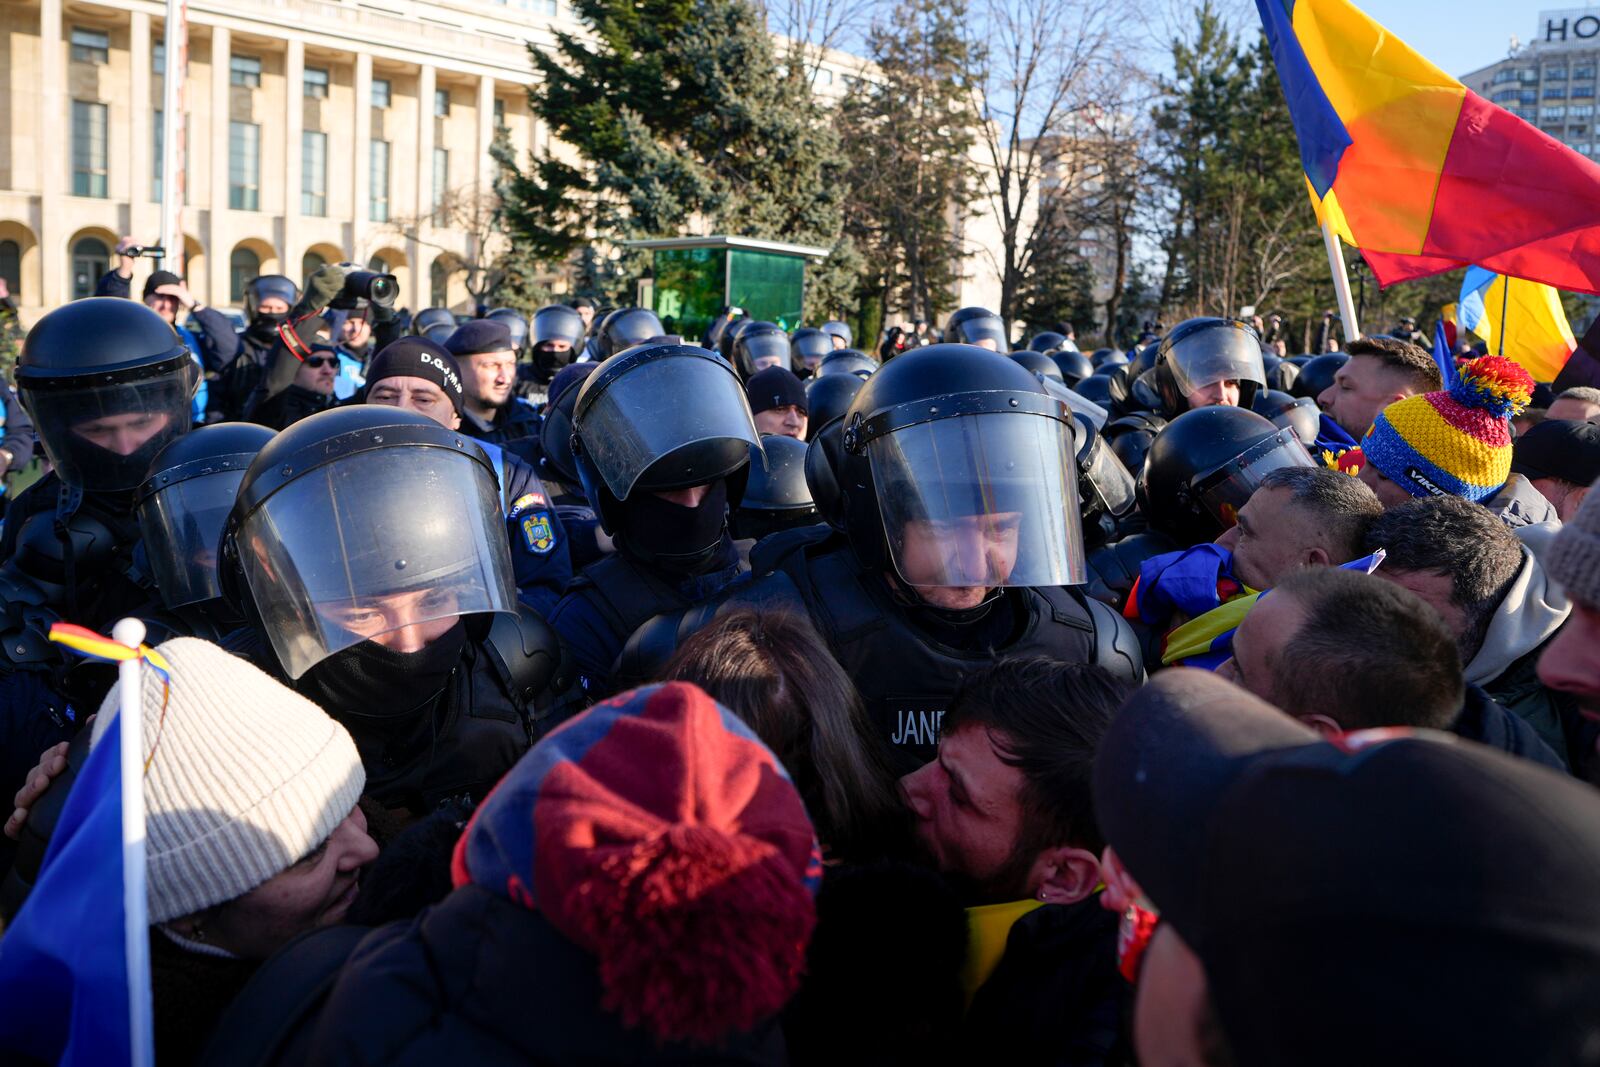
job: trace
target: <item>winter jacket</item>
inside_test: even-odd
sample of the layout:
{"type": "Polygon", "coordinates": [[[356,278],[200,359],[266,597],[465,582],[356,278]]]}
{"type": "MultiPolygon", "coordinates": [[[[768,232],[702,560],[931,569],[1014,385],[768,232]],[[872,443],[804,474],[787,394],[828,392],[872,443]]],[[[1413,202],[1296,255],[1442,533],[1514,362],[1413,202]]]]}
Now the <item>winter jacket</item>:
{"type": "Polygon", "coordinates": [[[1564,772],[1568,769],[1565,761],[1545,743],[1528,723],[1496,702],[1482,689],[1470,684],[1466,689],[1464,706],[1449,731],[1455,735],[1564,772]]]}
{"type": "Polygon", "coordinates": [[[462,410],[462,431],[480,440],[502,445],[513,441],[535,436],[539,433],[540,425],[538,415],[533,406],[519,397],[513,396],[497,410],[491,422],[485,423],[469,411],[462,410]]]}
{"type": "Polygon", "coordinates": [[[1464,670],[1466,682],[1482,687],[1490,697],[1526,721],[1564,762],[1568,760],[1564,721],[1577,714],[1575,700],[1569,695],[1544,688],[1535,674],[1539,655],[1569,615],[1572,607],[1559,587],[1552,583],[1528,547],[1523,549],[1523,565],[1490,622],[1484,641],[1464,670]]]}
{"type": "Polygon", "coordinates": [[[1502,487],[1483,505],[1504,522],[1533,552],[1536,558],[1542,559],[1549,544],[1562,525],[1556,508],[1523,475],[1513,473],[1502,487]]]}
{"type": "Polygon", "coordinates": [[[164,1067],[186,1067],[197,1062],[222,1014],[247,983],[260,961],[203,954],[183,947],[160,930],[150,930],[150,956],[154,1041],[157,1060],[164,1067]]]}
{"type": "Polygon", "coordinates": [[[363,940],[341,972],[309,1034],[303,1062],[327,1065],[471,1065],[727,1064],[785,1064],[783,1041],[775,1022],[733,1037],[720,1049],[659,1044],[643,1030],[630,1029],[601,1006],[602,988],[595,959],[561,934],[538,913],[484,887],[467,884],[413,921],[380,927],[363,940]]]}

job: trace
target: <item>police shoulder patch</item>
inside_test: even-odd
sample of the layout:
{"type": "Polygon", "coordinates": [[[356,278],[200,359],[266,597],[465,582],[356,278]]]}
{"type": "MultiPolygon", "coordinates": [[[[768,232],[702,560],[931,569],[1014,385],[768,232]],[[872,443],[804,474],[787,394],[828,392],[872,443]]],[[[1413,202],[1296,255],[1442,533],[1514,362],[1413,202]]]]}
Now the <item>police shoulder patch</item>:
{"type": "Polygon", "coordinates": [[[548,505],[545,497],[540,493],[535,492],[522,495],[513,502],[510,511],[510,518],[516,518],[523,512],[533,508],[544,508],[548,505]]]}
{"type": "Polygon", "coordinates": [[[521,519],[521,531],[529,550],[535,554],[544,555],[552,551],[555,546],[555,538],[549,514],[541,510],[532,513],[521,519]]]}

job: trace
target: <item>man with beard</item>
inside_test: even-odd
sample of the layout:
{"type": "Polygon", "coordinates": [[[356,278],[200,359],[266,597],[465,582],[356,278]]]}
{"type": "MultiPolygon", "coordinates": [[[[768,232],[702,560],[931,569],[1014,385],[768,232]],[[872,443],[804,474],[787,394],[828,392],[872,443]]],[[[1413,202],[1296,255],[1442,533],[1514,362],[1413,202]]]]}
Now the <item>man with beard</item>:
{"type": "Polygon", "coordinates": [[[970,1006],[963,1029],[961,1062],[1096,1064],[1118,1062],[1120,1017],[1128,989],[1116,970],[1117,919],[1099,905],[1101,839],[1092,803],[1092,771],[1096,750],[1117,708],[1133,687],[1097,666],[1032,659],[1003,661],[969,675],[946,709],[937,760],[900,780],[920,840],[934,866],[965,890],[970,941],[963,976],[970,1006]]]}
{"type": "Polygon", "coordinates": [[[465,323],[453,332],[443,345],[461,367],[464,390],[462,417],[464,431],[481,440],[499,444],[533,436],[539,431],[535,408],[514,394],[517,378],[517,360],[510,331],[501,320],[479,319],[465,323]]]}

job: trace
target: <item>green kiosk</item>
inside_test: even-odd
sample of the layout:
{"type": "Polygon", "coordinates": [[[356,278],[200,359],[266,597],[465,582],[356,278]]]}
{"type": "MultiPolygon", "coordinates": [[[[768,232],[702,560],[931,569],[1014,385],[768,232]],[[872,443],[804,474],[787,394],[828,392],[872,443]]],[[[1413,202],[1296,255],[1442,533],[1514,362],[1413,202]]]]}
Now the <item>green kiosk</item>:
{"type": "Polygon", "coordinates": [[[697,341],[724,306],[741,307],[750,318],[773,322],[790,331],[800,324],[805,290],[805,262],[826,257],[827,248],[732,236],[706,236],[629,241],[626,247],[652,252],[653,263],[650,275],[640,283],[640,305],[654,310],[667,331],[697,341]]]}

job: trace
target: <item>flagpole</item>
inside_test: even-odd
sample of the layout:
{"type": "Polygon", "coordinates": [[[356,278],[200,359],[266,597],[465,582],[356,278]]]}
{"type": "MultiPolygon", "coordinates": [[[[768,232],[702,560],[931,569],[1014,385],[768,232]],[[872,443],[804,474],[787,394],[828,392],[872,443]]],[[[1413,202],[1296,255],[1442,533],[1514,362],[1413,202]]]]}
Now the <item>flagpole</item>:
{"type": "MultiPolygon", "coordinates": [[[[118,663],[120,772],[122,809],[124,938],[128,980],[128,1005],[132,1067],[153,1067],[152,1003],[149,961],[145,813],[143,792],[142,673],[145,665],[139,656],[118,663]]],[[[140,649],[146,633],[145,625],[136,618],[124,618],[115,625],[111,635],[116,642],[134,650],[140,649]]]]}
{"type": "Polygon", "coordinates": [[[1497,329],[1498,355],[1503,357],[1505,349],[1504,341],[1507,328],[1507,317],[1509,290],[1512,279],[1509,275],[1501,275],[1502,291],[1502,313],[1497,329]]]}
{"type": "Polygon", "coordinates": [[[182,221],[182,210],[185,198],[185,159],[187,151],[185,140],[187,100],[186,86],[188,38],[186,0],[167,0],[164,25],[163,122],[162,196],[160,222],[160,238],[164,251],[161,266],[180,275],[184,273],[184,251],[182,221]]]}
{"type": "Polygon", "coordinates": [[[1345,334],[1345,343],[1358,339],[1361,335],[1339,239],[1328,222],[1323,220],[1321,227],[1329,262],[1331,274],[1345,334]]]}

